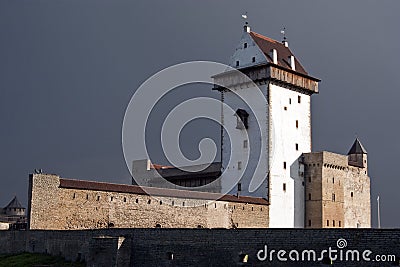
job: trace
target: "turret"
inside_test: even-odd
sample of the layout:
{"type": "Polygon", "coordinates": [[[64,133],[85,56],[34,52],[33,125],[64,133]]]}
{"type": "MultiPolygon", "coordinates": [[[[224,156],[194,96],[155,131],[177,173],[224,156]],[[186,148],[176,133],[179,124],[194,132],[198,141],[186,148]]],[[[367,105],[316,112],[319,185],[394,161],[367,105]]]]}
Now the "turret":
{"type": "Polygon", "coordinates": [[[356,138],[356,139],[348,153],[348,164],[352,166],[363,168],[367,168],[367,152],[365,148],[363,146],[358,138],[356,138]]]}

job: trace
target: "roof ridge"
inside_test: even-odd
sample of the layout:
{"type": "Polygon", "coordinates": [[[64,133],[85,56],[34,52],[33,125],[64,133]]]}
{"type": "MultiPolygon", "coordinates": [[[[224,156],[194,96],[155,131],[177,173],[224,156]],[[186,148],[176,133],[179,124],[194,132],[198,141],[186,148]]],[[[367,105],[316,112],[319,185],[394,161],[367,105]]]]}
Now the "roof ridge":
{"type": "Polygon", "coordinates": [[[253,31],[249,32],[252,33],[258,37],[259,37],[268,41],[270,41],[284,45],[282,43],[277,40],[271,38],[266,36],[259,33],[257,33],[253,31]]]}

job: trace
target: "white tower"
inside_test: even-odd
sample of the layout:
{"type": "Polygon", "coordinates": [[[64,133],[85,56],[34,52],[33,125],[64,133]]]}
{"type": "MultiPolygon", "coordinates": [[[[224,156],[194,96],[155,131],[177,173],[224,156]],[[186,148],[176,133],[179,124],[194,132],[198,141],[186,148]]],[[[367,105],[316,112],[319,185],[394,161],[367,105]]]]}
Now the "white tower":
{"type": "MultiPolygon", "coordinates": [[[[251,31],[246,21],[241,39],[231,60],[230,65],[238,69],[252,79],[257,85],[265,99],[265,104],[250,108],[240,101],[236,94],[226,88],[216,87],[221,93],[221,100],[236,111],[236,115],[222,106],[221,116],[223,125],[231,132],[230,136],[222,129],[222,166],[224,173],[221,178],[223,188],[225,181],[231,180],[242,172],[242,162],[246,162],[246,153],[250,153],[247,169],[238,186],[229,193],[237,195],[264,197],[270,201],[269,214],[270,227],[304,227],[304,186],[303,171],[298,159],[302,153],[311,152],[311,114],[310,109],[311,95],[318,92],[318,79],[309,76],[289,48],[285,37],[282,43],[251,31]],[[268,177],[258,189],[252,192],[248,190],[250,181],[254,178],[250,171],[259,163],[263,173],[268,177]],[[236,153],[231,155],[232,146],[236,146],[236,153]],[[255,118],[259,118],[259,130],[255,118]],[[255,149],[262,147],[264,142],[264,149],[255,149]],[[243,122],[241,126],[239,119],[243,122]]],[[[237,84],[234,90],[251,99],[259,96],[259,90],[253,86],[237,84]]],[[[217,83],[231,79],[230,85],[235,83],[235,77],[227,73],[223,73],[214,77],[217,83]]]]}

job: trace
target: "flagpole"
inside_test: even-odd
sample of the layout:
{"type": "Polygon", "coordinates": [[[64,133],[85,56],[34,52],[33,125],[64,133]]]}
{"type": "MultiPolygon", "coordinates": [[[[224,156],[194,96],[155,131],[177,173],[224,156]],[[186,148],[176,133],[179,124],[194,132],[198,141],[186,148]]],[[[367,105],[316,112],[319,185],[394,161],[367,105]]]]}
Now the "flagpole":
{"type": "Polygon", "coordinates": [[[377,205],[378,217],[378,228],[381,228],[380,212],[380,206],[379,195],[378,195],[377,199],[377,203],[378,207],[377,205]]]}

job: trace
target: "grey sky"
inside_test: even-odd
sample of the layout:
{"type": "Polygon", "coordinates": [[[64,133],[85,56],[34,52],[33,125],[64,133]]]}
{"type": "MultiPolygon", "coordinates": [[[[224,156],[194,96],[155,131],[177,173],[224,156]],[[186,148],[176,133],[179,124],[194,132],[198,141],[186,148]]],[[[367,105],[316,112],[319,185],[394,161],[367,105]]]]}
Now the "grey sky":
{"type": "MultiPolygon", "coordinates": [[[[121,126],[125,109],[135,89],[147,78],[158,71],[173,64],[195,60],[208,60],[227,63],[242,33],[241,13],[247,11],[252,30],[279,40],[281,27],[286,26],[290,47],[310,74],[321,79],[320,94],[313,97],[313,151],[326,150],[344,153],[349,149],[357,133],[369,153],[373,223],[376,226],[376,195],[380,194],[382,223],[383,227],[399,227],[398,204],[400,200],[397,156],[400,146],[398,139],[400,107],[398,101],[400,97],[398,73],[400,60],[399,1],[291,1],[149,1],[49,1],[24,1],[2,0],[0,7],[0,206],[6,205],[15,193],[26,204],[28,174],[37,168],[66,177],[93,180],[130,183],[130,176],[124,162],[121,146],[121,126]]],[[[195,141],[203,136],[218,137],[218,133],[188,129],[187,140],[195,141]]],[[[202,86],[195,92],[193,85],[182,97],[187,98],[192,95],[214,95],[208,87],[202,86]]],[[[208,130],[218,129],[217,125],[209,125],[208,130]]],[[[199,124],[191,126],[203,129],[199,124]]]]}

